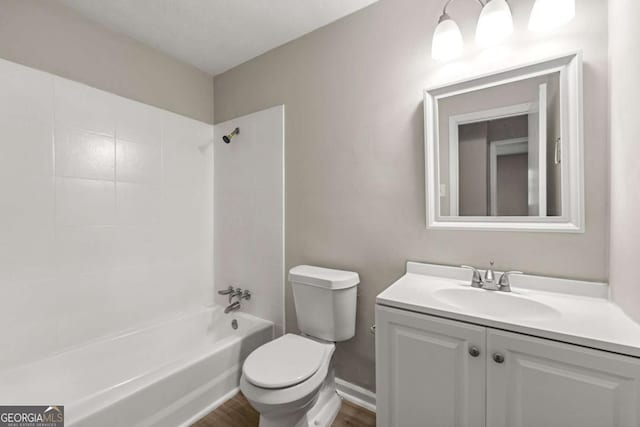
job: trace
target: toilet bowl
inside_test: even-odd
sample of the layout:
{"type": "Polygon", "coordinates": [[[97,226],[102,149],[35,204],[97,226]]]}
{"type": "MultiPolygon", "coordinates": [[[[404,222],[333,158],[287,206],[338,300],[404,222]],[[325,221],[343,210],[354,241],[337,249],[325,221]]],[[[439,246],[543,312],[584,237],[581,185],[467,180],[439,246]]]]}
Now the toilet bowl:
{"type": "Polygon", "coordinates": [[[260,414],[260,427],[329,427],[340,410],[341,401],[336,391],[333,361],[335,342],[350,339],[355,333],[356,286],[360,282],[357,273],[309,266],[300,266],[291,269],[289,276],[293,288],[298,322],[303,335],[287,334],[268,343],[253,351],[244,362],[240,385],[240,389],[249,402],[260,414]]]}
{"type": "Polygon", "coordinates": [[[327,426],[332,423],[340,407],[340,400],[336,393],[332,360],[335,347],[334,343],[321,343],[302,336],[287,334],[259,348],[250,355],[245,362],[240,384],[241,390],[250,403],[260,414],[260,427],[280,427],[327,426]]]}

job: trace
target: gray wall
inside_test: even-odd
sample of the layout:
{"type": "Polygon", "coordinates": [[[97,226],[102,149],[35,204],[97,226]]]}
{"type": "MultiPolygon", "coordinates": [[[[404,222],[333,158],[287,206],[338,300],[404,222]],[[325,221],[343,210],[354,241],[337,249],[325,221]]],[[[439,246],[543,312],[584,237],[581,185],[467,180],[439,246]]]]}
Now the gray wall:
{"type": "Polygon", "coordinates": [[[209,123],[213,123],[213,81],[212,76],[125,36],[111,31],[52,1],[46,0],[0,0],[0,57],[73,80],[135,100],[209,123]]]}
{"type": "MultiPolygon", "coordinates": [[[[467,42],[467,55],[460,61],[443,65],[430,60],[431,39],[443,2],[419,0],[384,0],[215,77],[215,106],[217,123],[277,104],[286,104],[286,268],[305,263],[355,270],[361,275],[356,338],[338,345],[336,359],[338,376],[371,390],[375,389],[374,338],[367,330],[374,321],[375,296],[404,273],[406,260],[485,266],[493,258],[497,268],[511,268],[540,274],[598,280],[607,279],[608,176],[607,159],[607,3],[600,0],[577,0],[578,17],[563,29],[547,36],[535,35],[525,31],[533,0],[511,2],[517,30],[508,46],[490,51],[477,51],[472,39],[479,8],[476,2],[454,2],[449,13],[457,18],[467,42]],[[585,61],[585,137],[587,232],[583,234],[552,234],[426,230],[425,205],[422,90],[444,82],[487,71],[507,63],[523,62],[582,48],[585,61]]],[[[287,330],[297,331],[291,291],[287,283],[287,330]]]]}
{"type": "Polygon", "coordinates": [[[640,255],[640,192],[638,188],[640,181],[640,169],[637,164],[640,157],[640,123],[638,119],[640,112],[638,97],[640,90],[640,28],[637,23],[637,18],[640,14],[640,4],[635,0],[610,0],[610,46],[611,74],[610,78],[611,100],[611,222],[610,279],[614,300],[633,317],[640,322],[640,280],[637,266],[640,255]]]}

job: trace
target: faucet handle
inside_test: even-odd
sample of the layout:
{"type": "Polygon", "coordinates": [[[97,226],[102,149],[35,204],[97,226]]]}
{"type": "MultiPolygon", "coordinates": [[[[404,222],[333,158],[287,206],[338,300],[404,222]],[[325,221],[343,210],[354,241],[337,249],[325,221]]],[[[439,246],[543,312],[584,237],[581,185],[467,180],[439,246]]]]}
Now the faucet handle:
{"type": "Polygon", "coordinates": [[[504,292],[511,292],[510,276],[513,275],[520,274],[524,274],[523,272],[519,271],[508,271],[503,273],[498,281],[498,289],[504,292]]]}
{"type": "Polygon", "coordinates": [[[221,290],[218,291],[218,294],[221,295],[228,295],[234,292],[234,287],[230,285],[227,289],[221,290]]]}
{"type": "Polygon", "coordinates": [[[483,284],[483,280],[481,275],[479,271],[474,267],[466,265],[461,265],[462,268],[464,268],[472,270],[473,274],[471,284],[472,287],[478,288],[482,288],[483,284]]]}

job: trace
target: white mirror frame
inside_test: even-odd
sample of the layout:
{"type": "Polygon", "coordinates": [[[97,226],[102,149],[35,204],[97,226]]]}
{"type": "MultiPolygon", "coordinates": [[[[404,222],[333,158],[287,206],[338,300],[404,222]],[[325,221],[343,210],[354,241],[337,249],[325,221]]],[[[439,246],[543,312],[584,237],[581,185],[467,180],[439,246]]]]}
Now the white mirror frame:
{"type": "Polygon", "coordinates": [[[581,233],[585,231],[584,204],[584,165],[582,56],[580,51],[562,56],[504,70],[429,89],[424,91],[426,207],[427,228],[457,230],[479,230],[581,233]],[[560,104],[562,125],[559,156],[562,162],[562,216],[554,217],[542,216],[512,217],[440,216],[440,197],[438,101],[444,98],[540,76],[556,72],[560,72],[560,104]]]}

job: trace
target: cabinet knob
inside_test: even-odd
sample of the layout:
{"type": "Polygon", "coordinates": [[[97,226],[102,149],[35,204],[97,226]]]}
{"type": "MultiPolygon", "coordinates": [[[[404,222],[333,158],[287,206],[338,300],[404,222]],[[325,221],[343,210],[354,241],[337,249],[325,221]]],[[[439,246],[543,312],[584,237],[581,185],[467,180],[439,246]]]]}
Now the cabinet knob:
{"type": "Polygon", "coordinates": [[[503,354],[499,353],[494,353],[492,357],[493,357],[493,359],[496,363],[501,364],[505,361],[505,358],[503,354]]]}
{"type": "Polygon", "coordinates": [[[473,346],[469,348],[469,354],[473,357],[478,357],[480,354],[481,353],[479,348],[475,346],[473,346]]]}

